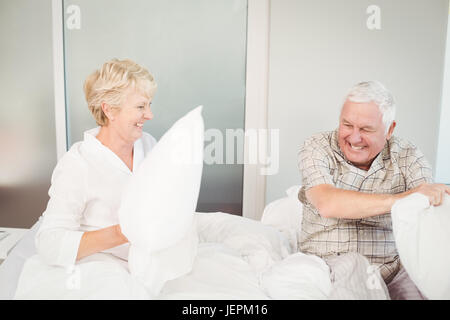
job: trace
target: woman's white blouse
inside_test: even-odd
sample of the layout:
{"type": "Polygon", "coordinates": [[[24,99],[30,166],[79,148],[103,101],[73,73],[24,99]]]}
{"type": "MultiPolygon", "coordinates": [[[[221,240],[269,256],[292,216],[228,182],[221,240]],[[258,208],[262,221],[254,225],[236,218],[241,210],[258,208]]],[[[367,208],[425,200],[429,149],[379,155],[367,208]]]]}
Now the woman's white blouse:
{"type": "MultiPolygon", "coordinates": [[[[122,160],[112,151],[101,143],[96,137],[100,129],[98,127],[85,132],[83,141],[75,143],[70,149],[58,162],[53,172],[49,192],[50,198],[35,239],[37,251],[43,260],[50,265],[69,266],[75,264],[79,245],[83,232],[95,230],[118,224],[118,211],[120,204],[122,191],[132,173],[122,160]]],[[[133,164],[133,171],[137,168],[147,154],[157,142],[150,134],[143,132],[143,136],[134,143],[133,164]]],[[[127,258],[129,243],[106,251],[124,259],[127,258]]]]}

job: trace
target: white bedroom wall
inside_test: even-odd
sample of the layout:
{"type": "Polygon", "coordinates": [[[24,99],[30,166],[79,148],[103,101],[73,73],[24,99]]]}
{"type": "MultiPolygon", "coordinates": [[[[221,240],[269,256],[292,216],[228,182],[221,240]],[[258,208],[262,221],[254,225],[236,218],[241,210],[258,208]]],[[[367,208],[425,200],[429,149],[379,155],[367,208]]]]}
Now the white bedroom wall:
{"type": "Polygon", "coordinates": [[[450,184],[450,23],[447,26],[447,32],[446,51],[443,88],[442,99],[442,105],[440,121],[438,149],[437,154],[435,182],[450,184]]]}
{"type": "Polygon", "coordinates": [[[271,0],[268,117],[268,129],[280,129],[280,168],[278,174],[267,176],[266,203],[283,196],[287,187],[302,182],[297,167],[297,153],[304,140],[316,132],[333,130],[337,127],[340,108],[347,90],[358,81],[376,79],[384,83],[393,94],[397,104],[397,123],[396,134],[413,142],[423,151],[431,164],[435,166],[438,141],[440,109],[448,12],[448,0],[399,0],[395,1],[383,0],[321,0],[317,1],[299,0],[271,0]],[[380,8],[380,29],[369,30],[367,20],[373,15],[365,11],[373,4],[380,8]]]}

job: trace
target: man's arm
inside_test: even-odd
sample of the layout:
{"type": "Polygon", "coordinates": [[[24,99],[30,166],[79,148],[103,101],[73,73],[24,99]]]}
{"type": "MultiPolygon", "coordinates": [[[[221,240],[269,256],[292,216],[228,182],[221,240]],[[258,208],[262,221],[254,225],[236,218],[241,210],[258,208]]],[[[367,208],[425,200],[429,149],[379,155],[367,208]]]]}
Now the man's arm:
{"type": "Polygon", "coordinates": [[[424,183],[417,187],[402,193],[396,194],[370,194],[354,191],[340,189],[328,184],[324,184],[318,185],[307,190],[305,194],[310,203],[318,210],[320,215],[326,218],[337,218],[358,219],[385,214],[390,212],[393,204],[398,200],[411,194],[417,192],[421,193],[427,196],[431,205],[438,205],[442,204],[443,198],[445,193],[450,194],[450,187],[440,184],[430,184],[424,183]]]}

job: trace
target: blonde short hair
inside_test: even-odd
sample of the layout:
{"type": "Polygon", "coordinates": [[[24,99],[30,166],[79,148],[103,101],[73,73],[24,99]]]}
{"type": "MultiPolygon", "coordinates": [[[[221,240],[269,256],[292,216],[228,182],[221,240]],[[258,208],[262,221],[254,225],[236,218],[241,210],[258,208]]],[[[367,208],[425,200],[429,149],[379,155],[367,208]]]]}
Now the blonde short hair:
{"type": "Polygon", "coordinates": [[[125,95],[125,91],[129,88],[133,88],[148,98],[152,98],[156,90],[157,85],[153,77],[147,69],[130,60],[123,60],[113,59],[103,64],[100,69],[95,71],[86,78],[84,85],[84,90],[85,96],[89,109],[93,115],[98,126],[104,126],[108,125],[108,118],[104,113],[101,106],[103,102],[113,106],[117,106],[121,104],[125,95]]]}

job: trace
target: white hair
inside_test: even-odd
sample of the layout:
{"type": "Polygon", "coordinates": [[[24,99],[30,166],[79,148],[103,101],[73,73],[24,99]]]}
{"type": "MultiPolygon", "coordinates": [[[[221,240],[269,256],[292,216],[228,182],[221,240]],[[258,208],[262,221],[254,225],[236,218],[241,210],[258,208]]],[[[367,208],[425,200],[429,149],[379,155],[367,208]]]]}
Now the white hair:
{"type": "Polygon", "coordinates": [[[374,102],[378,107],[382,114],[382,121],[385,126],[385,134],[387,134],[389,128],[395,119],[396,107],[392,94],[385,88],[385,86],[378,81],[367,81],[365,82],[361,82],[352,87],[345,98],[353,102],[362,103],[374,102]]]}

